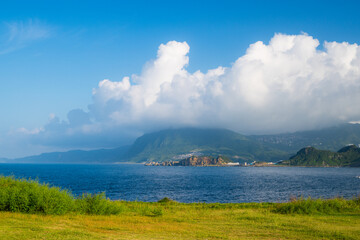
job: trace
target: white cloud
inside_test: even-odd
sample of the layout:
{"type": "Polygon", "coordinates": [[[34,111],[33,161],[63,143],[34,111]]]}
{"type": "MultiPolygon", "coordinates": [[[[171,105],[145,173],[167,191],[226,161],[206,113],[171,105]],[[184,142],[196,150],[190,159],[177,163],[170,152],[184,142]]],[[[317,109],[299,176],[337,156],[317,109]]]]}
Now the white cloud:
{"type": "Polygon", "coordinates": [[[141,129],[146,129],[152,124],[166,127],[187,125],[224,127],[249,133],[294,131],[332,125],[341,122],[360,119],[360,108],[353,104],[360,101],[360,51],[357,44],[325,42],[323,51],[317,49],[319,41],[305,34],[295,35],[276,34],[267,45],[260,41],[250,45],[245,55],[239,58],[228,68],[219,67],[204,73],[199,72],[189,73],[185,68],[189,61],[188,56],[189,44],[172,41],[159,47],[157,59],[147,64],[142,74],[124,78],[120,83],[107,80],[100,82],[99,87],[93,91],[94,103],[90,108],[97,118],[119,126],[130,126],[141,129]]]}
{"type": "Polygon", "coordinates": [[[16,132],[28,135],[40,134],[39,133],[45,130],[41,128],[37,128],[29,130],[23,127],[18,129],[17,130],[16,132]]]}
{"type": "Polygon", "coordinates": [[[189,60],[187,55],[190,49],[187,43],[173,41],[160,45],[156,59],[147,63],[140,75],[127,76],[118,82],[106,79],[100,82],[97,88],[93,90],[93,102],[86,113],[80,110],[68,114],[68,122],[53,118],[39,133],[39,142],[44,143],[59,144],[67,139],[68,143],[75,144],[75,139],[84,144],[93,141],[93,146],[104,146],[104,141],[113,145],[118,145],[144,132],[171,127],[189,126],[226,128],[248,134],[257,133],[275,133],[302,130],[330,126],[341,122],[359,121],[360,115],[360,49],[357,44],[325,42],[323,50],[318,49],[320,42],[307,34],[295,35],[275,34],[268,44],[260,41],[250,45],[245,54],[228,67],[219,67],[203,73],[199,71],[191,73],[186,70],[189,60]]]}
{"type": "Polygon", "coordinates": [[[28,21],[22,21],[8,22],[4,23],[6,27],[6,32],[2,34],[2,39],[3,39],[0,43],[0,54],[8,53],[22,48],[26,46],[34,41],[44,39],[50,37],[52,30],[49,26],[42,23],[38,20],[29,19],[28,21]]]}

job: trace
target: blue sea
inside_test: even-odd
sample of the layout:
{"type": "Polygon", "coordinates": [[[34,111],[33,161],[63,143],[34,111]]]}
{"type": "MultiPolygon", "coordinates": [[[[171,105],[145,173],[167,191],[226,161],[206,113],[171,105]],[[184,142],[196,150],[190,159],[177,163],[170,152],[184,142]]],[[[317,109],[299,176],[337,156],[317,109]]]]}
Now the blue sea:
{"type": "Polygon", "coordinates": [[[360,190],[360,168],[316,168],[294,167],[173,167],[145,166],[137,164],[97,165],[36,164],[0,164],[0,175],[8,176],[12,175],[18,178],[26,178],[37,179],[41,182],[67,189],[75,195],[86,193],[96,193],[105,192],[107,197],[113,200],[146,201],[157,201],[165,197],[181,202],[217,202],[226,203],[249,202],[279,202],[288,201],[291,196],[321,198],[329,198],[339,196],[347,198],[359,196],[360,190]]]}

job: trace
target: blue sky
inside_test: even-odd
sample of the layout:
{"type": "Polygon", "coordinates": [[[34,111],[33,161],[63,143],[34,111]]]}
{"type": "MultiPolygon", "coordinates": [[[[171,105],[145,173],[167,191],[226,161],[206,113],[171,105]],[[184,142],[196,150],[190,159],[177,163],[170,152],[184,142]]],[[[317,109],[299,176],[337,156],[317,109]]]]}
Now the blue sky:
{"type": "MultiPolygon", "coordinates": [[[[294,124],[282,129],[275,125],[263,126],[247,124],[254,119],[265,115],[249,114],[246,107],[233,116],[238,124],[220,119],[204,123],[211,111],[202,113],[194,120],[162,113],[170,109],[156,108],[159,118],[151,117],[141,109],[141,114],[132,110],[124,111],[125,101],[104,107],[108,112],[100,114],[94,110],[98,104],[102,89],[98,83],[107,78],[113,83],[122,81],[123,77],[129,76],[131,85],[141,84],[149,78],[146,72],[158,57],[157,53],[159,46],[170,41],[185,42],[190,48],[189,52],[183,45],[171,45],[166,49],[174,48],[186,51],[175,56],[182,58],[184,54],[189,58],[184,64],[187,76],[199,70],[204,74],[210,69],[221,67],[231,68],[238,59],[246,54],[251,44],[261,41],[266,45],[278,32],[287,36],[310,36],[319,42],[318,51],[329,52],[323,48],[325,42],[360,44],[360,5],[359,1],[182,1],[176,2],[162,1],[3,1],[0,10],[0,107],[2,111],[0,122],[0,156],[9,157],[22,156],[46,151],[82,148],[112,147],[129,143],[137,136],[145,132],[167,127],[188,126],[209,126],[224,127],[246,133],[259,133],[293,131],[319,127],[324,121],[310,112],[307,119],[313,119],[306,125],[294,124]],[[78,133],[68,119],[68,112],[81,109],[74,118],[90,119],[91,124],[80,122],[79,126],[91,125],[91,138],[84,132],[78,133]],[[114,124],[104,120],[111,116],[112,121],[118,114],[135,116],[130,119],[120,121],[118,116],[114,124]],[[58,127],[49,128],[55,118],[58,127]],[[69,131],[68,135],[62,136],[59,132],[69,131]],[[137,83],[133,73],[140,78],[137,83]],[[99,140],[85,141],[90,138],[99,140]]],[[[328,94],[316,95],[316,99],[322,100],[343,94],[350,96],[348,91],[358,91],[358,77],[347,78],[339,73],[339,79],[343,78],[355,85],[341,93],[329,89],[328,94]]],[[[358,115],[344,112],[324,125],[329,125],[345,121],[357,121],[358,115]]],[[[219,74],[219,80],[223,85],[226,78],[219,74]]],[[[195,110],[181,105],[185,112],[195,110]]],[[[207,95],[202,99],[216,99],[207,95]]],[[[120,101],[118,96],[110,101],[120,101]]],[[[260,106],[258,101],[252,109],[260,106]]],[[[177,108],[175,103],[169,108],[177,108]]]]}

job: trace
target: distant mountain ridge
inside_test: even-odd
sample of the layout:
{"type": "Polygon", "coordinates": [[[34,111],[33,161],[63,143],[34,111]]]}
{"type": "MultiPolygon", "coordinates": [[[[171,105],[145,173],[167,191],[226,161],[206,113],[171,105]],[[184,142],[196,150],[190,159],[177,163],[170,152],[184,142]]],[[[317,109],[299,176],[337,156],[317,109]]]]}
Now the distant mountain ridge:
{"type": "MultiPolygon", "coordinates": [[[[102,149],[86,151],[82,150],[73,150],[65,152],[57,152],[45,153],[38,155],[20,158],[11,161],[11,162],[24,163],[80,163],[78,164],[85,163],[113,163],[118,162],[122,159],[124,154],[129,148],[129,146],[122,146],[122,147],[111,149],[102,149]]],[[[8,163],[11,160],[7,160],[8,163]]]]}
{"type": "Polygon", "coordinates": [[[13,159],[1,159],[2,162],[43,163],[105,163],[128,162],[144,162],[155,161],[160,162],[164,161],[184,159],[191,156],[224,156],[229,158],[234,161],[247,162],[255,160],[260,161],[277,161],[287,159],[301,149],[307,146],[312,146],[322,150],[328,150],[335,151],[340,148],[349,144],[360,144],[360,124],[344,124],[335,127],[318,130],[291,133],[287,134],[246,136],[226,129],[206,129],[192,128],[170,129],[146,134],[136,139],[132,145],[111,149],[103,149],[87,151],[77,150],[62,152],[45,153],[35,156],[13,159]]]}
{"type": "Polygon", "coordinates": [[[281,149],[288,152],[295,152],[302,148],[307,146],[311,146],[315,147],[319,149],[326,150],[336,151],[341,148],[350,144],[360,145],[360,124],[343,124],[335,126],[318,130],[304,131],[292,133],[279,134],[271,135],[260,135],[248,136],[252,139],[260,142],[267,143],[274,147],[274,148],[281,149]]]}
{"type": "Polygon", "coordinates": [[[350,145],[340,149],[339,151],[335,152],[330,151],[326,150],[319,150],[313,147],[308,147],[304,148],[297,152],[297,154],[293,156],[288,160],[282,162],[283,165],[296,166],[303,166],[326,167],[342,167],[346,166],[351,167],[360,167],[360,148],[354,145],[350,145]]]}

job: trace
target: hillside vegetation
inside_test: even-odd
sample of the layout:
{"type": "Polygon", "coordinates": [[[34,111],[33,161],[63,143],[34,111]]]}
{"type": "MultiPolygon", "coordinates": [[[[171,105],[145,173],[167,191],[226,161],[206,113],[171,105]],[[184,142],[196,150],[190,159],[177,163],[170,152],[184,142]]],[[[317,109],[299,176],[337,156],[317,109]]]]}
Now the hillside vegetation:
{"type": "Polygon", "coordinates": [[[297,154],[293,156],[288,160],[281,163],[285,165],[296,166],[309,166],[324,167],[328,166],[345,167],[345,166],[352,167],[360,167],[360,148],[354,145],[350,145],[340,149],[338,152],[327,151],[325,150],[319,150],[313,147],[307,147],[300,150],[297,154]]]}
{"type": "Polygon", "coordinates": [[[197,153],[209,156],[218,156],[220,155],[228,157],[236,161],[251,161],[257,159],[261,159],[265,161],[288,157],[288,153],[270,147],[266,145],[252,140],[243,135],[234,132],[229,130],[221,129],[201,129],[190,128],[186,129],[163,130],[159,132],[146,134],[136,140],[125,156],[125,160],[134,162],[155,161],[160,161],[171,160],[186,154],[192,153],[197,154],[197,153]]]}

